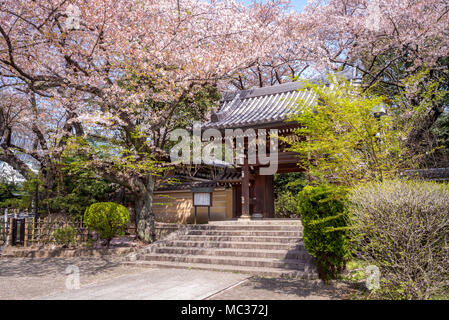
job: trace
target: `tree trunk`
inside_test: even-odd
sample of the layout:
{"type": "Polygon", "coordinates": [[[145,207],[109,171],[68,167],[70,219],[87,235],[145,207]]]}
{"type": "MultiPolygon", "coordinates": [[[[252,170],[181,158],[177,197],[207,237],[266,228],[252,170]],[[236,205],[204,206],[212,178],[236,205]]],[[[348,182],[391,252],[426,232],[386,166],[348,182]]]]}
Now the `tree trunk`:
{"type": "Polygon", "coordinates": [[[42,166],[41,169],[42,176],[45,189],[48,196],[51,196],[54,190],[53,189],[56,179],[56,170],[57,170],[56,166],[52,165],[48,165],[46,166],[42,166]]]}
{"type": "MultiPolygon", "coordinates": [[[[411,156],[415,158],[413,165],[417,167],[436,167],[442,165],[440,162],[441,154],[437,153],[435,147],[437,144],[436,138],[432,132],[432,127],[444,110],[443,106],[437,105],[432,108],[429,112],[418,120],[416,122],[412,129],[409,133],[406,142],[406,146],[411,156]]],[[[442,160],[443,164],[444,160],[442,160]]]]}
{"type": "Polygon", "coordinates": [[[430,131],[433,125],[444,111],[444,107],[441,105],[437,105],[432,107],[432,109],[421,119],[419,121],[415,127],[411,131],[408,137],[408,144],[413,145],[420,144],[423,140],[425,133],[430,131]]]}
{"type": "Polygon", "coordinates": [[[137,231],[137,237],[144,242],[149,243],[155,241],[155,218],[152,209],[153,196],[154,188],[154,178],[150,176],[147,178],[147,182],[145,185],[145,190],[137,195],[135,210],[135,214],[137,231]]]}

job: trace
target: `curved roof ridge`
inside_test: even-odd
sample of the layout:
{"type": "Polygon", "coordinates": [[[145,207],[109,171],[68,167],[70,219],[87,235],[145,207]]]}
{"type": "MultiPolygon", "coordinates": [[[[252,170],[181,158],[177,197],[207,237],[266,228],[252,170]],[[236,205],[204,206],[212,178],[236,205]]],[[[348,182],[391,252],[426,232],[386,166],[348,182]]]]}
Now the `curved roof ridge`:
{"type": "Polygon", "coordinates": [[[303,87],[303,83],[299,81],[294,82],[290,82],[277,85],[251,89],[234,91],[227,91],[223,93],[222,101],[230,101],[234,99],[238,94],[241,100],[250,98],[281,93],[298,90],[303,87]]]}
{"type": "Polygon", "coordinates": [[[293,112],[292,105],[301,99],[307,99],[311,92],[304,90],[300,90],[305,87],[303,81],[298,81],[267,87],[250,89],[224,93],[221,105],[217,112],[213,113],[209,122],[203,124],[203,128],[217,128],[221,129],[243,127],[264,125],[270,123],[281,122],[287,119],[289,114],[293,112]]]}

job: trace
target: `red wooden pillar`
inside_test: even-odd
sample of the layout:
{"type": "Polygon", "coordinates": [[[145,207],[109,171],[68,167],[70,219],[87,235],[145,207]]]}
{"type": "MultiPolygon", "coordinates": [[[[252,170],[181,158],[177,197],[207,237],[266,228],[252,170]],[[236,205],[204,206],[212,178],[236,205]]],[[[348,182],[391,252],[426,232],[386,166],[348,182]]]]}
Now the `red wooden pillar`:
{"type": "Polygon", "coordinates": [[[250,219],[250,174],[248,162],[248,160],[245,156],[244,164],[242,168],[242,214],[240,218],[243,219],[250,219]]]}
{"type": "Polygon", "coordinates": [[[253,219],[257,218],[260,219],[264,217],[265,207],[264,203],[265,191],[265,176],[261,176],[259,170],[259,168],[256,168],[256,173],[254,181],[254,196],[255,200],[254,205],[254,209],[252,217],[253,219]]]}

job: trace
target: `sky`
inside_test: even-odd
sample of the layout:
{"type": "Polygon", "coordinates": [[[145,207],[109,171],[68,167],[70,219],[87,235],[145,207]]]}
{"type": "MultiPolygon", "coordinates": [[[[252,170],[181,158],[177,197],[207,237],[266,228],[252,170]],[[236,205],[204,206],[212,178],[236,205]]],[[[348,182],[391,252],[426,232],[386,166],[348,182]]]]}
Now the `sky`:
{"type": "MultiPolygon", "coordinates": [[[[301,11],[306,4],[307,2],[307,0],[291,0],[291,4],[294,10],[301,11]]],[[[252,2],[252,0],[237,0],[245,4],[248,4],[252,2]]]]}

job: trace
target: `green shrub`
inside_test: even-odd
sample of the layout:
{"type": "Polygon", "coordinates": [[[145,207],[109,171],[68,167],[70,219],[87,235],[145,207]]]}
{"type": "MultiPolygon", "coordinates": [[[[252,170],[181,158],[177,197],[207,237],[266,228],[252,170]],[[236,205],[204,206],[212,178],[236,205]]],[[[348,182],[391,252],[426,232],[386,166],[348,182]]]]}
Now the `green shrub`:
{"type": "Polygon", "coordinates": [[[97,202],[101,202],[107,200],[111,194],[115,191],[114,185],[103,180],[91,177],[87,174],[81,172],[76,175],[74,174],[69,174],[64,176],[64,180],[58,188],[61,188],[64,192],[46,199],[41,203],[46,206],[47,206],[49,211],[68,214],[75,217],[81,217],[89,206],[97,202]]]}
{"type": "MultiPolygon", "coordinates": [[[[0,202],[0,207],[3,208],[18,209],[21,211],[26,210],[30,211],[33,210],[34,212],[33,204],[35,197],[36,191],[36,187],[39,186],[39,193],[42,194],[44,190],[42,186],[42,182],[40,178],[33,178],[23,182],[19,185],[9,185],[8,188],[12,196],[0,202]]],[[[42,210],[40,206],[40,214],[46,214],[47,212],[42,210]]],[[[41,201],[38,202],[41,203],[41,201]]]]}
{"type": "Polygon", "coordinates": [[[279,193],[278,197],[275,202],[275,213],[276,217],[283,218],[295,217],[299,217],[298,206],[298,201],[296,197],[290,192],[279,193]]]}
{"type": "Polygon", "coordinates": [[[319,275],[320,278],[326,281],[337,278],[340,273],[344,270],[346,262],[349,256],[349,252],[347,234],[347,221],[345,211],[345,189],[329,185],[321,185],[316,187],[308,186],[303,189],[298,195],[298,208],[304,229],[304,240],[305,246],[309,253],[315,258],[319,275]]]}
{"type": "Polygon", "coordinates": [[[7,199],[12,197],[12,195],[7,185],[0,183],[0,202],[1,202],[7,199]]]}
{"type": "Polygon", "coordinates": [[[275,196],[279,196],[283,193],[288,192],[296,196],[308,183],[308,181],[305,172],[294,172],[292,173],[283,173],[275,174],[273,184],[274,182],[273,188],[275,196]]]}
{"type": "Polygon", "coordinates": [[[85,225],[97,232],[102,239],[107,241],[108,246],[111,239],[120,234],[124,227],[128,222],[130,218],[128,210],[122,205],[111,202],[101,202],[90,205],[86,210],[84,216],[85,225]]]}
{"type": "Polygon", "coordinates": [[[74,227],[69,226],[57,229],[53,232],[53,236],[57,244],[63,245],[68,247],[69,246],[75,244],[76,239],[77,231],[74,227]]]}
{"type": "Polygon", "coordinates": [[[0,208],[18,209],[23,210],[28,209],[29,207],[28,205],[24,203],[21,199],[17,198],[9,198],[0,203],[0,208]]]}
{"type": "Polygon", "coordinates": [[[396,299],[428,299],[443,290],[449,283],[449,185],[432,182],[392,180],[394,181],[373,182],[353,188],[349,196],[349,204],[348,209],[351,222],[351,237],[355,255],[369,264],[376,265],[380,271],[380,289],[376,291],[380,298],[385,297],[396,299]]]}

